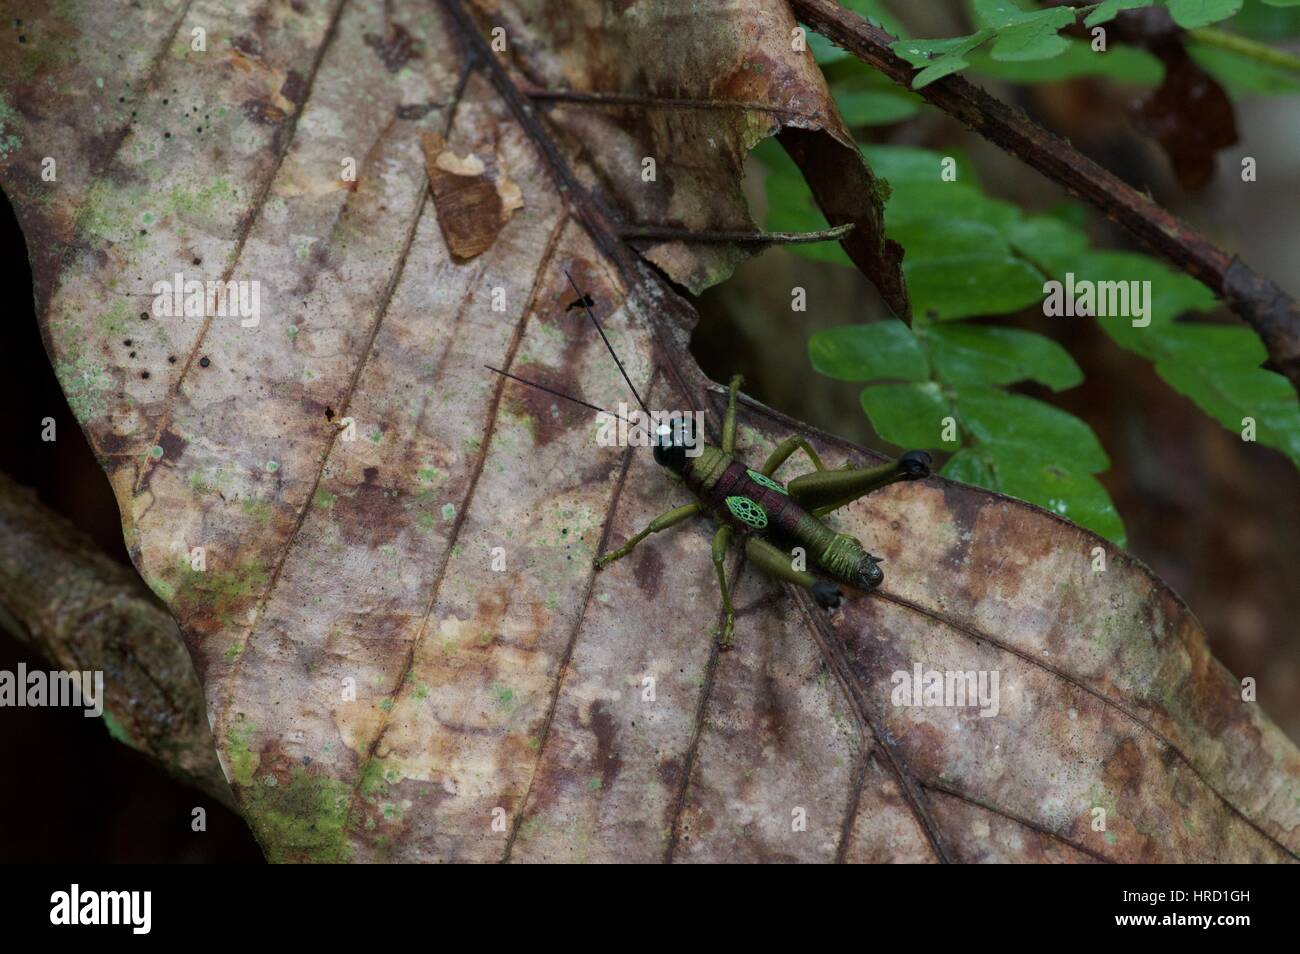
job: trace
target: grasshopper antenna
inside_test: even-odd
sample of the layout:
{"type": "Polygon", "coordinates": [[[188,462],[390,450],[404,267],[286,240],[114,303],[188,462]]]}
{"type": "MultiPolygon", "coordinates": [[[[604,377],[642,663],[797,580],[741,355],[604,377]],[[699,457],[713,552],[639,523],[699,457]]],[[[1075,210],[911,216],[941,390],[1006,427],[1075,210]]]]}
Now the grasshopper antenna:
{"type": "Polygon", "coordinates": [[[562,392],[529,380],[489,365],[484,365],[485,368],[497,374],[528,386],[564,399],[598,412],[606,414],[630,424],[627,420],[620,415],[562,392]]]}
{"type": "Polygon", "coordinates": [[[612,346],[594,312],[590,303],[590,297],[579,288],[567,269],[564,272],[570,284],[579,297],[575,304],[581,304],[600,335],[628,386],[647,418],[651,416],[649,410],[634,386],[623,365],[612,346]]]}

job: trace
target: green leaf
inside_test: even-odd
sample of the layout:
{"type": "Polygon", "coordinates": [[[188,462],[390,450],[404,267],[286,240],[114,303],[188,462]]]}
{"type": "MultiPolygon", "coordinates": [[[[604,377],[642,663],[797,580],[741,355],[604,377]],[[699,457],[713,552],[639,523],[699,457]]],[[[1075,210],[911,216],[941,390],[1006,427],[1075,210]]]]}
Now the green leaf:
{"type": "Polygon", "coordinates": [[[1022,259],[1010,255],[994,253],[973,253],[933,259],[904,259],[903,269],[915,313],[944,321],[976,316],[1007,314],[1034,304],[1042,299],[1044,278],[1040,272],[1022,259]]]}
{"type": "Polygon", "coordinates": [[[854,381],[868,381],[884,378],[926,382],[930,376],[929,364],[911,329],[901,321],[886,320],[867,324],[841,326],[816,332],[809,340],[809,354],[814,368],[821,374],[841,380],[854,381]]]}
{"type": "Polygon", "coordinates": [[[1038,505],[1110,540],[1122,547],[1126,545],[1126,533],[1122,520],[1104,487],[1094,478],[1071,469],[1061,462],[1025,457],[1006,447],[979,447],[964,449],[948,461],[942,471],[945,476],[1006,494],[1038,505]]]}
{"type": "Polygon", "coordinates": [[[888,9],[884,0],[843,0],[841,5],[847,9],[857,13],[867,19],[874,24],[883,28],[894,36],[905,36],[905,31],[901,21],[896,18],[888,9]]]}
{"type": "Polygon", "coordinates": [[[1146,87],[1158,86],[1164,75],[1164,67],[1156,57],[1145,51],[1126,45],[1112,45],[1104,52],[1094,52],[1088,43],[1071,39],[1065,52],[1051,59],[1023,61],[1000,61],[980,50],[968,56],[973,71],[986,76],[1026,85],[1060,81],[1085,76],[1101,76],[1116,82],[1146,87]]]}
{"type": "Polygon", "coordinates": [[[901,39],[891,44],[891,51],[914,67],[923,67],[964,46],[980,34],[973,34],[968,36],[948,38],[924,39],[901,39]]]}
{"type": "MultiPolygon", "coordinates": [[[[1150,282],[1149,325],[1135,328],[1132,318],[1121,317],[1075,318],[1053,318],[1059,321],[1095,320],[1112,339],[1125,348],[1153,360],[1161,356],[1164,335],[1177,316],[1186,312],[1208,310],[1217,306],[1213,295],[1199,282],[1184,274],[1174,272],[1152,258],[1136,253],[1077,250],[1069,225],[1062,228],[1040,220],[1026,220],[1033,223],[1035,229],[1009,229],[1012,245],[1019,253],[1032,260],[1065,286],[1069,274],[1073,274],[1076,287],[1082,282],[1150,282]]],[[[1145,284],[1138,287],[1145,297],[1145,284]]]]}
{"type": "Polygon", "coordinates": [[[1269,65],[1237,52],[1190,41],[1186,46],[1193,60],[1223,83],[1235,98],[1251,94],[1280,94],[1300,91],[1300,79],[1295,74],[1269,65]]]}
{"type": "Polygon", "coordinates": [[[1059,36],[1059,30],[1074,22],[1074,13],[1070,9],[1054,8],[1029,15],[1013,25],[1000,29],[990,52],[993,59],[1000,61],[1023,61],[1048,59],[1061,54],[1069,48],[1069,39],[1059,36]]]}
{"type": "Polygon", "coordinates": [[[897,92],[886,90],[866,89],[844,90],[832,88],[835,102],[846,125],[850,127],[887,124],[903,121],[917,114],[920,109],[920,102],[916,97],[901,90],[897,92]]]}
{"type": "Polygon", "coordinates": [[[997,480],[988,456],[976,448],[964,448],[951,456],[941,469],[942,475],[953,480],[992,490],[998,490],[997,480]]]}
{"type": "Polygon", "coordinates": [[[1167,0],[1167,5],[1175,22],[1185,29],[1200,27],[1221,21],[1238,13],[1243,5],[1243,0],[1167,0]]]}
{"type": "Polygon", "coordinates": [[[1080,229],[1058,218],[1050,216],[1032,216],[1022,218],[1010,224],[1005,231],[1010,244],[1026,257],[1046,267],[1054,277],[1058,277],[1058,268],[1077,256],[1089,252],[1089,242],[1085,233],[1080,229]]]}
{"type": "Polygon", "coordinates": [[[806,37],[807,45],[815,61],[821,66],[852,57],[850,53],[815,31],[807,28],[806,37]]]}
{"type": "Polygon", "coordinates": [[[900,447],[919,449],[939,449],[945,446],[940,436],[943,428],[943,418],[953,415],[951,409],[939,386],[932,382],[919,383],[874,385],[863,390],[860,397],[861,404],[877,433],[882,439],[900,447]]]}
{"type": "Polygon", "coordinates": [[[970,64],[965,56],[994,35],[992,30],[984,29],[968,36],[941,40],[901,40],[891,45],[893,51],[914,66],[923,67],[913,79],[912,88],[919,89],[943,77],[966,68],[970,64]]]}
{"type": "Polygon", "coordinates": [[[972,0],[970,5],[976,22],[979,26],[991,28],[997,30],[1022,22],[1033,17],[1033,13],[1026,10],[1012,0],[972,0]]]}
{"type": "MultiPolygon", "coordinates": [[[[766,139],[750,153],[761,165],[764,171],[764,191],[767,203],[764,225],[770,231],[813,231],[826,228],[827,222],[814,200],[800,171],[782,147],[773,139],[766,139]]],[[[852,264],[838,243],[832,242],[790,246],[790,251],[807,258],[843,265],[852,264]]]]}
{"type": "Polygon", "coordinates": [[[1045,336],[1023,330],[958,323],[927,326],[917,332],[939,377],[950,385],[1005,385],[1032,379],[1056,391],[1075,386],[1083,380],[1082,372],[1065,349],[1045,336]]]}
{"type": "Polygon", "coordinates": [[[1038,400],[989,388],[967,388],[957,395],[956,403],[963,427],[981,444],[1012,450],[1027,457],[1051,460],[1087,473],[1097,473],[1109,467],[1109,459],[1089,426],[1077,417],[1038,400]]]}
{"type": "Polygon", "coordinates": [[[1123,347],[1155,361],[1164,355],[1166,336],[1176,317],[1187,312],[1206,311],[1216,307],[1216,300],[1204,285],[1187,275],[1174,272],[1152,258],[1134,253],[1106,252],[1089,252],[1057,263],[1052,272],[1054,278],[1063,281],[1066,271],[1073,271],[1076,281],[1127,281],[1150,282],[1150,325],[1134,326],[1132,319],[1121,317],[1093,318],[1110,337],[1123,347]]]}
{"type": "Polygon", "coordinates": [[[963,152],[954,150],[943,153],[918,147],[866,144],[862,144],[861,148],[875,174],[888,180],[893,188],[905,183],[940,184],[944,158],[954,158],[958,183],[974,183],[978,181],[975,170],[963,152]]]}
{"type": "Polygon", "coordinates": [[[886,204],[886,222],[888,227],[920,222],[932,223],[935,228],[944,228],[946,223],[959,220],[981,222],[1003,232],[1021,216],[1015,205],[988,197],[978,187],[961,183],[959,171],[959,181],[947,182],[938,180],[922,183],[888,179],[893,192],[886,204]]]}
{"type": "Polygon", "coordinates": [[[907,261],[942,258],[962,255],[995,252],[1010,254],[1010,249],[1000,230],[982,222],[957,219],[942,223],[932,219],[911,220],[888,230],[889,237],[905,247],[907,261]]]}
{"type": "Polygon", "coordinates": [[[1288,381],[1280,375],[1259,368],[1218,366],[1206,367],[1193,363],[1161,362],[1156,365],[1157,372],[1177,391],[1188,397],[1230,431],[1241,435],[1245,418],[1255,419],[1257,440],[1286,454],[1296,465],[1300,467],[1300,403],[1288,381]]]}
{"type": "Polygon", "coordinates": [[[1204,367],[1235,367],[1256,368],[1267,359],[1267,352],[1257,335],[1246,327],[1183,323],[1174,325],[1162,333],[1159,350],[1164,360],[1204,367]]]}
{"type": "Polygon", "coordinates": [[[1105,23],[1115,18],[1121,11],[1148,7],[1152,5],[1153,0],[1105,0],[1085,18],[1084,26],[1093,27],[1105,23]]]}

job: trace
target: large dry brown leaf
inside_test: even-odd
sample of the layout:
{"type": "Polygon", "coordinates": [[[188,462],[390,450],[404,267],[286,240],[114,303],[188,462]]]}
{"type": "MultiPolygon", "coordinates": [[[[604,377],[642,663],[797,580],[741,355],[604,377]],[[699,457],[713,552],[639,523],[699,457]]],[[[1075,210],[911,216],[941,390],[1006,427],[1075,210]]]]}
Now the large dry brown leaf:
{"type": "MultiPolygon", "coordinates": [[[[1213,659],[1188,608],[1134,559],[1110,549],[1106,572],[1092,572],[1096,537],[1033,507],[937,479],[883,491],[837,518],[887,560],[885,589],[829,619],[806,599],[739,567],[737,649],[716,652],[718,604],[704,522],[659,535],[598,576],[590,559],[684,497],[642,451],[597,448],[591,415],[481,370],[486,361],[611,406],[628,395],[573,299],[565,270],[592,296],[633,379],[655,406],[706,409],[715,430],[723,398],[688,356],[689,308],[613,234],[607,205],[699,224],[696,213],[736,225],[736,162],[762,128],[755,109],[585,114],[569,103],[556,149],[537,139],[546,106],[529,106],[481,41],[490,25],[451,6],[365,2],[60,7],[4,35],[3,184],[18,206],[36,270],[39,315],[63,388],[113,482],[136,566],[177,615],[200,673],[224,768],[269,857],[288,860],[1292,860],[1300,846],[1300,755],[1213,659]],[[146,317],[153,283],[176,273],[262,282],[262,322],[146,317]],[[892,672],[925,669],[1000,671],[1001,712],[891,706],[892,672]],[[456,176],[439,195],[480,195],[496,216],[467,261],[454,261],[444,236],[458,227],[427,194],[423,135],[435,165],[456,176]],[[666,199],[620,186],[620,127],[630,156],[671,140],[699,169],[664,159],[675,186],[666,199]],[[607,198],[589,207],[562,166],[607,198]],[[207,29],[208,53],[189,49],[194,27],[207,29]],[[57,159],[57,183],[40,179],[43,156],[57,159]],[[340,179],[343,158],[357,159],[357,182],[340,179]],[[205,548],[206,571],[191,570],[191,548],[205,548]],[[706,143],[727,161],[703,164],[706,143]]],[[[665,88],[695,43],[702,52],[696,72],[725,77],[793,25],[777,0],[724,5],[680,30],[661,3],[575,4],[583,13],[495,8],[529,82],[579,89],[754,100],[833,117],[811,65],[779,60],[798,80],[698,89],[665,88]],[[662,33],[658,45],[635,39],[639,16],[662,33]]],[[[746,402],[740,443],[754,462],[791,430],[808,434],[833,466],[863,452],[746,402]]],[[[684,246],[658,259],[677,276],[714,273],[718,258],[684,246]]],[[[824,177],[837,122],[799,132],[824,177]]]]}

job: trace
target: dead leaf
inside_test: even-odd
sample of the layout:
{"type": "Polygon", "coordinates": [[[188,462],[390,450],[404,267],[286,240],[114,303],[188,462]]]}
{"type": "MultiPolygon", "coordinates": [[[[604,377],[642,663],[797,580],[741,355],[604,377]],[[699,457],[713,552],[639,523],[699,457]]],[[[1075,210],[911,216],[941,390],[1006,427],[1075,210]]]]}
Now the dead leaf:
{"type": "Polygon", "coordinates": [[[452,255],[458,261],[468,261],[490,248],[503,226],[523,203],[521,189],[503,172],[491,169],[473,152],[461,157],[448,147],[439,133],[426,133],[422,139],[431,194],[437,211],[439,224],[452,255]]]}
{"type": "Polygon", "coordinates": [[[1217,153],[1237,143],[1238,139],[1234,106],[1222,85],[1192,59],[1180,40],[1150,44],[1150,50],[1165,64],[1165,77],[1159,88],[1132,106],[1130,112],[1138,128],[1158,141],[1166,153],[1183,188],[1193,191],[1201,189],[1213,179],[1217,153]]]}
{"type": "MultiPolygon", "coordinates": [[[[294,111],[270,126],[243,111],[241,81],[222,58],[169,55],[186,15],[154,6],[55,6],[28,25],[28,50],[0,36],[5,92],[3,176],[31,246],[43,332],[62,385],[113,483],[135,565],[180,621],[203,683],[223,765],[249,821],[272,860],[862,860],[1291,861],[1300,847],[1300,755],[1214,659],[1188,608],[1139,562],[1041,509],[937,479],[893,488],[845,511],[837,521],[887,560],[885,589],[829,619],[806,599],[739,567],[737,649],[716,652],[717,597],[705,523],[660,534],[598,576],[590,560],[684,497],[642,450],[597,447],[590,413],[481,370],[488,362],[607,407],[629,398],[564,275],[592,297],[632,379],[655,407],[706,410],[715,430],[723,399],[688,355],[691,309],[613,233],[606,201],[584,199],[582,184],[619,192],[604,141],[538,138],[545,126],[459,7],[369,2],[283,6],[281,23],[234,4],[219,9],[223,35],[254,36],[266,69],[312,64],[294,111]],[[518,185],[524,203],[473,260],[456,262],[427,189],[421,136],[438,132],[463,159],[467,142],[489,142],[500,173],[518,185]],[[152,312],[153,285],[174,275],[260,283],[261,319],[160,317],[152,312]],[[1000,673],[999,714],[892,704],[897,674],[925,670],[1000,673]],[[287,169],[332,176],[345,155],[358,159],[358,189],[316,192],[279,188],[287,169]],[[367,36],[374,23],[397,21],[420,53],[395,74],[367,36]],[[196,106],[212,119],[208,134],[182,134],[174,113],[196,106]],[[39,177],[45,155],[61,156],[57,188],[39,177]],[[118,58],[109,35],[155,55],[118,58]],[[1106,572],[1092,571],[1095,547],[1108,549],[1106,572]]],[[[536,32],[510,27],[531,82],[619,88],[589,63],[660,77],[697,52],[696,76],[708,73],[711,30],[734,46],[713,96],[777,97],[792,88],[770,77],[803,67],[766,55],[764,72],[742,71],[773,39],[749,27],[790,22],[783,4],[750,0],[656,47],[617,43],[645,15],[666,26],[666,6],[574,4],[536,32]]],[[[750,140],[781,125],[749,109],[621,112],[630,141],[673,142],[698,157],[714,142],[720,163],[674,170],[673,191],[639,201],[676,216],[736,214],[734,167],[750,140]]],[[[788,432],[806,433],[833,467],[864,452],[747,402],[740,447],[755,463],[788,432]]],[[[503,3],[498,15],[516,25],[522,13],[503,3]]]]}
{"type": "MultiPolygon", "coordinates": [[[[1120,12],[1106,27],[1108,42],[1143,47],[1161,60],[1166,70],[1160,88],[1129,104],[1125,111],[1140,131],[1156,139],[1166,154],[1182,187],[1192,192],[1201,189],[1213,178],[1217,153],[1238,142],[1234,105],[1222,85],[1191,58],[1185,47],[1187,32],[1177,25],[1166,6],[1153,6],[1120,12]]],[[[1092,31],[1080,21],[1065,31],[1074,38],[1090,41],[1092,31]]],[[[1066,0],[1052,0],[1050,6],[1066,6],[1066,0]]],[[[1089,121],[1104,122],[1103,116],[1090,116],[1089,121]]]]}
{"type": "MultiPolygon", "coordinates": [[[[911,316],[901,268],[902,248],[884,238],[883,207],[872,173],[842,122],[811,53],[794,51],[795,20],[787,4],[770,0],[690,7],[673,0],[642,0],[615,16],[602,3],[565,0],[523,0],[492,6],[492,22],[504,26],[520,72],[533,86],[550,91],[573,91],[587,98],[577,102],[549,96],[537,102],[559,129],[568,133],[571,151],[595,159],[593,174],[631,223],[723,230],[754,227],[740,186],[745,156],[759,141],[778,133],[808,180],[830,225],[854,224],[841,244],[899,317],[911,316]],[[653,179],[647,182],[647,160],[653,160],[653,179]]],[[[646,250],[646,257],[694,294],[722,280],[755,249],[727,245],[662,243],[646,250]]]]}

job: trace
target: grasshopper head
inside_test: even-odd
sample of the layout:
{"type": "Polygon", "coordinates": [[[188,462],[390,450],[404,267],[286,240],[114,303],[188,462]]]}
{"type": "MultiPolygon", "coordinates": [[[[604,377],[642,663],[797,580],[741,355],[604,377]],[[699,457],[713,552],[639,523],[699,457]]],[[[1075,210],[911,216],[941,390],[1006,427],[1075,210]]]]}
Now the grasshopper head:
{"type": "Polygon", "coordinates": [[[879,565],[880,559],[869,553],[863,552],[854,574],[854,584],[864,590],[872,590],[880,586],[885,576],[879,565]]]}
{"type": "Polygon", "coordinates": [[[897,462],[897,470],[900,476],[907,480],[923,479],[930,476],[932,460],[928,453],[916,450],[905,453],[897,462]]]}
{"type": "Polygon", "coordinates": [[[659,425],[653,450],[655,462],[680,475],[688,459],[688,450],[695,447],[697,439],[692,420],[688,417],[673,417],[659,425]]]}

